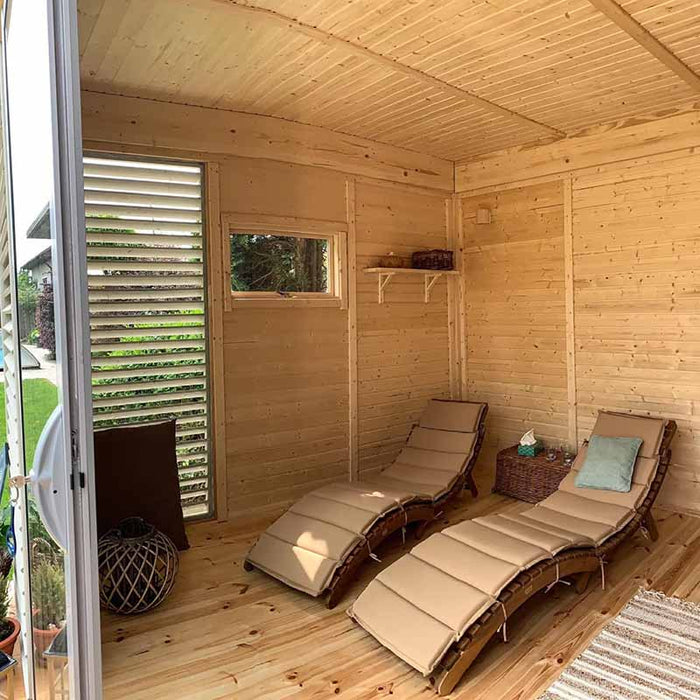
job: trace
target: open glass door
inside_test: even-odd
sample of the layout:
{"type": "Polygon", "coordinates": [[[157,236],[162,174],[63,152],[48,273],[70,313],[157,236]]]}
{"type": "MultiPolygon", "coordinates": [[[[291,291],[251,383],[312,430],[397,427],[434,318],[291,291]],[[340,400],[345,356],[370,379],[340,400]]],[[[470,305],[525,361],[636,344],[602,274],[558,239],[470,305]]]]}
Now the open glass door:
{"type": "Polygon", "coordinates": [[[16,550],[13,584],[21,634],[14,656],[20,656],[26,698],[99,698],[100,653],[94,571],[90,565],[96,561],[91,493],[91,432],[89,380],[82,357],[90,354],[86,326],[84,229],[82,203],[79,111],[76,107],[77,83],[72,71],[78,69],[70,39],[75,36],[75,8],[69,0],[5,0],[3,19],[5,176],[8,195],[7,226],[0,234],[0,296],[2,304],[6,438],[9,448],[16,550]]]}

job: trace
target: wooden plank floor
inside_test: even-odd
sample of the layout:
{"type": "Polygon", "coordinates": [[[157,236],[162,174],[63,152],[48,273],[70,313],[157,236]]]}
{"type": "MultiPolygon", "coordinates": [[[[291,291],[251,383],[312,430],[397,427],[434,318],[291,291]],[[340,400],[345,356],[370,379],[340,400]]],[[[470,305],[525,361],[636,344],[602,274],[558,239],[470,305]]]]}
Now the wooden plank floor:
{"type": "MultiPolygon", "coordinates": [[[[378,698],[389,696],[402,699],[434,697],[423,678],[373,640],[347,617],[344,610],[375,574],[411,545],[411,540],[402,547],[400,536],[390,549],[381,553],[383,563],[368,566],[362,579],[336,610],[328,611],[321,602],[294,591],[257,572],[246,573],[240,563],[257,534],[270,521],[262,519],[241,525],[208,523],[190,527],[191,549],[183,554],[178,581],[171,597],[155,612],[134,618],[103,616],[103,662],[106,699],[154,700],[164,698],[259,700],[263,699],[378,698]]],[[[539,593],[508,621],[509,643],[493,640],[451,696],[470,700],[517,699],[535,698],[641,586],[700,602],[700,519],[687,515],[657,511],[660,539],[653,544],[638,534],[622,546],[606,569],[606,591],[601,590],[599,576],[580,597],[569,587],[560,584],[547,594],[539,593]]],[[[466,494],[461,508],[451,511],[433,530],[462,519],[497,510],[521,510],[525,505],[493,494],[487,494],[475,502],[466,494]]]]}

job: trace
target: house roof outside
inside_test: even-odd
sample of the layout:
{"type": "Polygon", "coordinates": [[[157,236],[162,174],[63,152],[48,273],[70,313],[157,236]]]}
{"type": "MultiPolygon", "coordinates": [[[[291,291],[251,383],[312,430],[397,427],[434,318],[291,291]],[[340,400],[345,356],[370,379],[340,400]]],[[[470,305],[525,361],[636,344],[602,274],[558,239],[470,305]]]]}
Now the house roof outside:
{"type": "Polygon", "coordinates": [[[23,265],[22,264],[22,269],[29,270],[33,270],[43,264],[47,264],[50,265],[51,261],[51,247],[49,246],[28,261],[23,265]]]}
{"type": "Polygon", "coordinates": [[[47,203],[42,209],[30,226],[27,232],[27,238],[32,239],[50,239],[51,236],[50,225],[49,204],[47,203]]]}

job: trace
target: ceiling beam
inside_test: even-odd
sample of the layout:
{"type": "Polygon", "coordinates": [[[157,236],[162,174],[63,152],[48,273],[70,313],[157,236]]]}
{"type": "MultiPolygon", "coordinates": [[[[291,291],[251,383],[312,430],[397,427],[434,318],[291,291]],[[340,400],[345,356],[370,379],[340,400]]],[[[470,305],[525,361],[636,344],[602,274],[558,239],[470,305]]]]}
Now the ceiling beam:
{"type": "Polygon", "coordinates": [[[654,36],[613,0],[589,0],[590,3],[636,41],[645,49],[694,89],[700,93],[700,77],[654,36]]]}
{"type": "Polygon", "coordinates": [[[276,23],[309,37],[331,48],[338,48],[413,79],[418,82],[439,90],[443,93],[456,98],[469,105],[500,116],[550,136],[565,137],[565,133],[555,128],[522,115],[441,80],[369,49],[272,10],[240,2],[236,0],[218,0],[244,13],[276,23]]]}

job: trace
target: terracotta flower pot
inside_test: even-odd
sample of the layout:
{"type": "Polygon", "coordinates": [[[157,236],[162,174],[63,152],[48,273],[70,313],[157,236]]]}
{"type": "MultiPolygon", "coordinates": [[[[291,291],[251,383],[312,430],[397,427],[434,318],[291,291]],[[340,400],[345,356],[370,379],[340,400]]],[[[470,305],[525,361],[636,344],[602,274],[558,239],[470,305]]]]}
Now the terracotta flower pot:
{"type": "Polygon", "coordinates": [[[55,638],[59,633],[61,629],[60,627],[53,627],[47,630],[41,629],[34,627],[33,630],[33,637],[35,650],[38,657],[43,658],[44,652],[48,649],[55,638]]]}
{"type": "Polygon", "coordinates": [[[13,629],[9,636],[2,640],[0,640],[0,650],[11,656],[13,656],[14,649],[16,640],[20,631],[20,624],[18,620],[12,617],[8,617],[7,620],[12,623],[13,629]]]}

